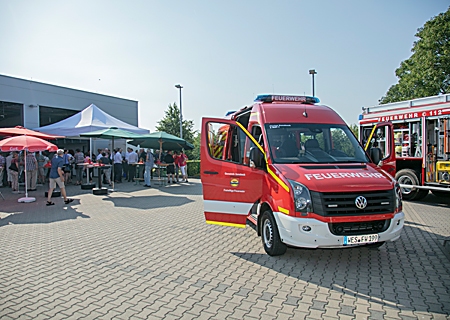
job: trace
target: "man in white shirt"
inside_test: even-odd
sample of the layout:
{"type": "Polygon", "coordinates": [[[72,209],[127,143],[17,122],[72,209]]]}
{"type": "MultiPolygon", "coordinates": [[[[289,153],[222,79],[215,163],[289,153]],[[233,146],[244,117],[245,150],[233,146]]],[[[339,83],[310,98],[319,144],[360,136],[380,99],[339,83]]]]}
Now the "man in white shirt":
{"type": "Polygon", "coordinates": [[[122,181],[122,158],[121,151],[123,151],[119,148],[115,150],[114,159],[114,181],[118,183],[121,183],[122,181]]]}
{"type": "Polygon", "coordinates": [[[102,157],[102,152],[105,152],[101,149],[98,149],[98,155],[96,157],[96,162],[98,162],[102,157]]]}
{"type": "Polygon", "coordinates": [[[136,175],[136,166],[138,162],[138,155],[133,149],[129,148],[128,161],[128,168],[129,168],[127,177],[129,182],[133,181],[136,175]]]}

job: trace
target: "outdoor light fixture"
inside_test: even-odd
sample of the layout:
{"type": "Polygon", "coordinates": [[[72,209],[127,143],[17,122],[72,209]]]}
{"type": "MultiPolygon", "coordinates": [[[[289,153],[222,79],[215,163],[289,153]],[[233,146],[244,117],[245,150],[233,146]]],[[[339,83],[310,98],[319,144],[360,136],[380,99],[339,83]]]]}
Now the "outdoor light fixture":
{"type": "Polygon", "coordinates": [[[175,88],[179,89],[179,98],[180,116],[180,136],[181,140],[183,138],[182,125],[183,120],[182,113],[182,88],[184,87],[179,84],[177,84],[176,83],[175,88]]]}

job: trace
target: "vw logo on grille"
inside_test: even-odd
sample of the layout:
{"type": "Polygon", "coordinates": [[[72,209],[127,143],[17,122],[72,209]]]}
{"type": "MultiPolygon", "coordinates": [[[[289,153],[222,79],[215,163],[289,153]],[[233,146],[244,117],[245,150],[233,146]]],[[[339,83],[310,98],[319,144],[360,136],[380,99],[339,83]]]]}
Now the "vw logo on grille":
{"type": "Polygon", "coordinates": [[[361,209],[361,210],[366,208],[367,204],[367,202],[366,198],[362,196],[358,196],[355,201],[355,204],[357,208],[361,209]]]}

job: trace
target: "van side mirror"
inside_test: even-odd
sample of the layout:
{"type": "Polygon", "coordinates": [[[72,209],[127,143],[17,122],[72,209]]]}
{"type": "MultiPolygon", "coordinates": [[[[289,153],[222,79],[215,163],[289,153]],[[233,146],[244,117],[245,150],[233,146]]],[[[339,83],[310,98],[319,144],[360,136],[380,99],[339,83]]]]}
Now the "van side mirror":
{"type": "Polygon", "coordinates": [[[258,147],[254,147],[250,148],[250,165],[251,167],[253,162],[254,167],[259,168],[264,168],[264,158],[262,153],[258,147]]]}
{"type": "Polygon", "coordinates": [[[383,157],[381,149],[377,147],[372,147],[369,152],[370,157],[373,162],[378,166],[380,166],[380,163],[382,163],[382,159],[383,157]]]}

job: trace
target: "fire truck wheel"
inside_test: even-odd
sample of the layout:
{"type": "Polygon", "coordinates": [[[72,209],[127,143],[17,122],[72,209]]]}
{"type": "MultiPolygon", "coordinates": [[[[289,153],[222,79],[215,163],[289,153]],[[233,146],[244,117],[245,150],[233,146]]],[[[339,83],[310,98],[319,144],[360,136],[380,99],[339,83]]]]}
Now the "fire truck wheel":
{"type": "MultiPolygon", "coordinates": [[[[400,184],[407,185],[419,185],[419,180],[417,175],[415,171],[410,169],[404,169],[397,172],[395,178],[400,184]]],[[[403,200],[407,200],[411,201],[414,200],[418,200],[422,198],[428,194],[428,190],[424,190],[418,189],[411,187],[412,188],[407,188],[401,187],[403,200]]]]}
{"type": "Polygon", "coordinates": [[[262,216],[261,221],[261,236],[264,249],[268,255],[273,256],[283,255],[287,251],[287,246],[283,243],[281,241],[276,223],[274,217],[270,211],[265,211],[262,216]]]}
{"type": "Polygon", "coordinates": [[[429,190],[419,189],[419,190],[414,200],[420,200],[424,198],[429,194],[429,190]]]}

